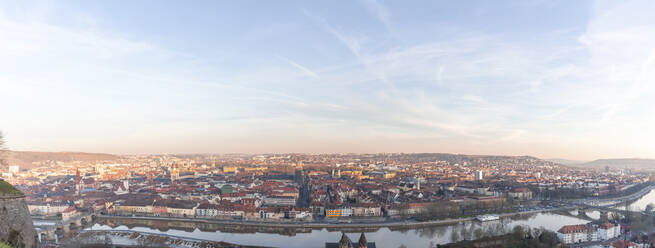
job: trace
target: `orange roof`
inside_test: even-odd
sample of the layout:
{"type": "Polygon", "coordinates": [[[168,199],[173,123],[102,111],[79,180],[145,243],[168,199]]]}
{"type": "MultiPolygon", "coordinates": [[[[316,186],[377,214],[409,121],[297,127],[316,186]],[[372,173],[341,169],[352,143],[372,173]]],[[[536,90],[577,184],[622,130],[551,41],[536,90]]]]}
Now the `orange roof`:
{"type": "Polygon", "coordinates": [[[68,207],[65,211],[64,209],[64,213],[67,213],[76,211],[75,207],[71,206],[72,207],[68,207]]]}
{"type": "Polygon", "coordinates": [[[577,225],[570,225],[564,226],[557,231],[560,233],[566,234],[569,233],[576,233],[593,231],[595,230],[592,225],[586,224],[581,224],[577,225]]]}
{"type": "Polygon", "coordinates": [[[625,240],[621,240],[619,241],[613,242],[612,245],[614,247],[621,248],[625,248],[633,246],[637,245],[636,244],[632,242],[625,240]]]}

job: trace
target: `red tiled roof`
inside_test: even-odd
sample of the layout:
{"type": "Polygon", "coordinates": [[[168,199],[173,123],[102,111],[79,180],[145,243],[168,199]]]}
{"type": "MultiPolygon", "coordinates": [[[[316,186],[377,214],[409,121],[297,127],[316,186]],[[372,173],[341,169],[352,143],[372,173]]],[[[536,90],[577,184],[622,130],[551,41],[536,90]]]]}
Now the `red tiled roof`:
{"type": "Polygon", "coordinates": [[[76,208],[72,206],[70,207],[69,207],[65,210],[62,212],[67,213],[76,211],[76,208]]]}
{"type": "Polygon", "coordinates": [[[604,223],[603,223],[599,225],[599,228],[606,229],[612,228],[615,226],[612,223],[608,222],[604,223]]]}
{"type": "Polygon", "coordinates": [[[557,231],[560,233],[566,234],[569,233],[576,233],[593,231],[594,230],[593,226],[592,226],[588,224],[580,224],[578,225],[570,225],[564,226],[557,231]]]}
{"type": "Polygon", "coordinates": [[[633,246],[637,245],[636,244],[632,242],[625,240],[621,240],[612,243],[612,246],[618,248],[625,248],[633,246]]]}

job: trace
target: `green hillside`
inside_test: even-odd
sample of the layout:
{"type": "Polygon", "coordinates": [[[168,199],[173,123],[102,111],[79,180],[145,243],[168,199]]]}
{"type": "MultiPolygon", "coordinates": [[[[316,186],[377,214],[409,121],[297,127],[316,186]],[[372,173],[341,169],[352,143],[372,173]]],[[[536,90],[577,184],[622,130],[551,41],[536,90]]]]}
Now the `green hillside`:
{"type": "Polygon", "coordinates": [[[7,182],[3,180],[0,179],[0,196],[19,196],[23,195],[23,193],[7,182]]]}

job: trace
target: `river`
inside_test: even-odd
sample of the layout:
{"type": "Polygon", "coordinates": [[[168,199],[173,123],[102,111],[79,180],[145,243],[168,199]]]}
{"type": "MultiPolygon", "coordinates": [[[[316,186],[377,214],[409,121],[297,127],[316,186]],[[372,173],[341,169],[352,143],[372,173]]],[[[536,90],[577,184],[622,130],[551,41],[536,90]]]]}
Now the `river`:
{"type": "MultiPolygon", "coordinates": [[[[487,222],[467,221],[456,224],[442,225],[424,228],[417,228],[400,230],[395,228],[370,228],[363,230],[346,230],[318,228],[291,229],[261,228],[229,226],[218,224],[207,225],[185,222],[178,222],[158,220],[142,220],[120,219],[102,220],[85,230],[125,230],[155,234],[164,234],[177,237],[229,242],[234,244],[293,248],[324,247],[324,242],[336,242],[340,239],[342,230],[355,242],[363,231],[370,242],[376,242],[377,247],[386,248],[411,247],[433,247],[437,244],[443,244],[452,242],[454,238],[460,239],[475,229],[491,230],[500,228],[507,232],[517,225],[528,226],[534,228],[542,227],[555,232],[564,225],[581,224],[588,223],[590,218],[584,219],[575,217],[578,212],[574,210],[568,215],[553,213],[538,213],[506,218],[496,221],[487,222]]],[[[634,201],[629,204],[631,208],[643,210],[650,203],[655,203],[655,190],[651,190],[649,193],[634,201]]],[[[592,219],[598,219],[601,214],[597,211],[590,211],[585,214],[592,219]]]]}
{"type": "MultiPolygon", "coordinates": [[[[643,196],[634,201],[630,202],[629,203],[628,208],[632,210],[642,211],[645,210],[647,205],[650,204],[655,204],[655,189],[654,189],[649,192],[643,196]]],[[[625,205],[620,205],[615,208],[619,209],[625,209],[625,205]]]]}
{"type": "MultiPolygon", "coordinates": [[[[197,227],[194,223],[183,224],[178,228],[172,227],[168,221],[141,221],[137,222],[129,220],[112,220],[103,222],[98,222],[86,230],[128,230],[154,234],[164,234],[173,236],[227,242],[236,244],[295,248],[324,247],[324,242],[337,242],[341,236],[341,231],[332,229],[305,229],[297,232],[287,230],[275,233],[268,230],[264,232],[255,230],[245,230],[241,232],[237,230],[218,230],[214,231],[197,227]]],[[[387,248],[408,247],[433,247],[437,244],[443,244],[451,242],[454,237],[460,239],[477,229],[486,230],[501,229],[508,231],[515,226],[520,225],[536,228],[543,227],[549,230],[556,231],[563,225],[587,223],[589,221],[570,216],[549,213],[536,213],[518,217],[504,218],[498,221],[485,222],[469,221],[457,224],[436,226],[431,227],[400,230],[387,228],[376,228],[364,230],[369,242],[376,242],[377,247],[387,248]]],[[[361,231],[357,230],[346,230],[347,235],[354,241],[359,238],[361,231]]]]}

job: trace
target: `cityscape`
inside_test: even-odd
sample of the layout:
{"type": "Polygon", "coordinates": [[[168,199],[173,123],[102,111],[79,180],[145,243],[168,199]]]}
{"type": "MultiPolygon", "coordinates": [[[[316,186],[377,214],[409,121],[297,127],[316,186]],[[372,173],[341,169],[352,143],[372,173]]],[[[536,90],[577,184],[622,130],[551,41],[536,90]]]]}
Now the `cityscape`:
{"type": "MultiPolygon", "coordinates": [[[[66,244],[65,241],[94,242],[96,237],[107,237],[134,245],[195,247],[241,245],[260,247],[264,244],[242,239],[198,241],[193,237],[176,238],[163,235],[167,229],[199,229],[205,232],[244,233],[257,232],[296,236],[318,229],[358,231],[363,235],[351,234],[352,238],[363,237],[363,242],[375,248],[375,230],[386,228],[413,230],[437,226],[456,226],[463,222],[482,223],[481,228],[472,223],[470,228],[443,238],[442,246],[453,242],[482,239],[513,232],[502,224],[499,228],[491,223],[522,216],[532,218],[536,215],[566,217],[571,224],[553,222],[545,224],[552,229],[538,230],[554,236],[538,245],[546,247],[558,244],[580,244],[611,245],[617,242],[638,242],[621,239],[629,234],[653,231],[653,203],[643,205],[640,200],[655,197],[655,171],[607,166],[592,168],[587,165],[571,166],[527,156],[492,156],[424,153],[336,154],[267,154],[123,155],[70,153],[64,155],[65,161],[49,160],[35,161],[28,165],[9,165],[2,173],[3,178],[25,194],[25,199],[41,245],[66,244]],[[124,234],[123,226],[146,228],[165,231],[156,239],[145,235],[124,234]],[[639,224],[626,219],[642,215],[639,224]]],[[[13,161],[25,161],[19,158],[57,157],[47,153],[12,152],[13,161]]],[[[334,240],[324,240],[327,248],[333,242],[351,239],[345,234],[334,232],[334,240]]]]}
{"type": "Polygon", "coordinates": [[[68,1],[34,0],[0,1],[0,248],[545,248],[655,248],[655,84],[655,0],[541,0],[449,1],[445,0],[221,1],[212,0],[68,1]]]}

